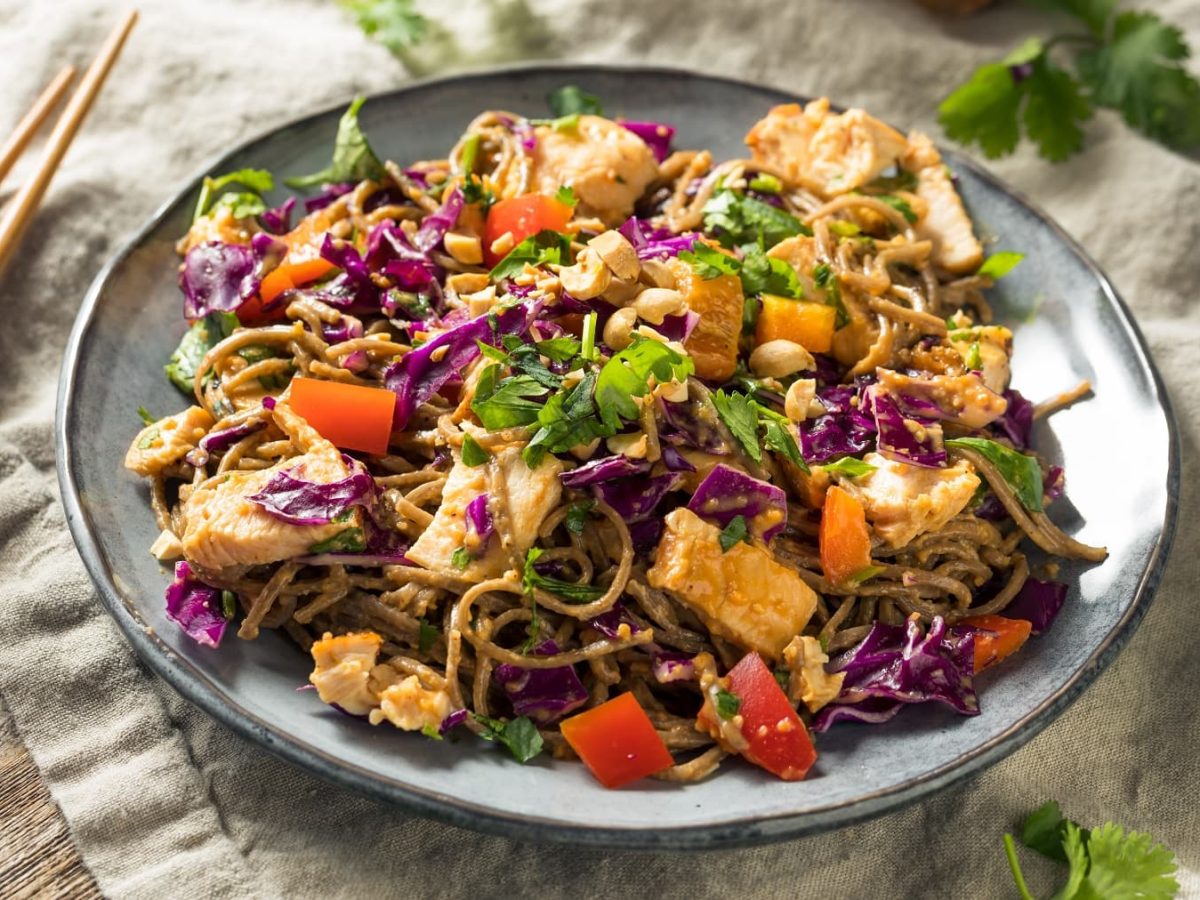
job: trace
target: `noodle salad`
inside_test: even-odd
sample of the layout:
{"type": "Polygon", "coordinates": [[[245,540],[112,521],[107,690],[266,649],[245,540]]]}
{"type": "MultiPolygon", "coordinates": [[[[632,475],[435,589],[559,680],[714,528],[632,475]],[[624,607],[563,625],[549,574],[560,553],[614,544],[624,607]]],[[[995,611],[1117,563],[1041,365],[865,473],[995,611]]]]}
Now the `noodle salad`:
{"type": "Polygon", "coordinates": [[[186,331],[165,372],[193,404],[162,419],[145,411],[124,465],[145,479],[159,529],[152,553],[175,567],[165,611],[193,640],[216,649],[229,629],[251,641],[265,628],[284,630],[313,659],[308,702],[441,741],[471,733],[503,745],[522,763],[542,753],[581,760],[609,788],[647,776],[688,783],[709,776],[726,756],[737,755],[785,780],[804,779],[817,757],[815,736],[839,722],[883,723],[909,704],[938,702],[965,716],[980,713],[973,677],[1049,627],[1065,599],[1066,585],[1032,577],[1029,545],[1052,557],[1101,561],[1106,553],[1066,536],[1045,514],[1064,477],[1031,447],[1034,420],[1088,393],[1088,385],[1036,405],[1009,386],[1012,332],[994,321],[984,293],[1021,255],[984,251],[940,153],[922,134],[903,135],[859,109],[836,113],[825,100],[774,107],[748,132],[746,158],[716,161],[708,150],[675,149],[671,125],[603,118],[595,98],[569,87],[552,95],[556,119],[483,111],[444,158],[401,165],[377,157],[358,121],[361,97],[342,116],[329,168],[285,183],[306,195],[269,209],[272,174],[253,168],[205,179],[190,229],[178,245],[186,331]]]}

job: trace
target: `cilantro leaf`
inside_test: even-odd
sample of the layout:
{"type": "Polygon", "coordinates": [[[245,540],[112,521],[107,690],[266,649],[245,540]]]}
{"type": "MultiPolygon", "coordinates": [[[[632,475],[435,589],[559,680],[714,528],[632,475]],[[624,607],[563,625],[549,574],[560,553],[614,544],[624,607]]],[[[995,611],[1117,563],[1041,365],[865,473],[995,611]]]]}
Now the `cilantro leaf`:
{"type": "Polygon", "coordinates": [[[1024,823],[1021,834],[1021,843],[1049,858],[1064,862],[1068,859],[1063,844],[1067,825],[1071,824],[1063,816],[1059,804],[1055,801],[1051,800],[1030,814],[1024,823]]]}
{"type": "Polygon", "coordinates": [[[977,273],[978,275],[997,280],[1010,273],[1026,256],[1022,253],[1011,251],[999,251],[988,257],[981,266],[977,273]]]}
{"type": "Polygon", "coordinates": [[[324,170],[308,175],[286,179],[284,184],[296,188],[309,187],[325,183],[356,182],[368,179],[379,180],[386,175],[383,165],[373,151],[358,121],[358,113],[367,98],[358,95],[353,101],[339,121],[331,164],[324,170]]]}
{"type": "Polygon", "coordinates": [[[216,211],[222,209],[228,209],[232,218],[241,219],[253,217],[260,215],[266,211],[266,204],[262,197],[255,193],[249,192],[226,192],[212,206],[211,211],[216,211]]]}
{"type": "Polygon", "coordinates": [[[995,159],[1013,152],[1020,139],[1018,114],[1023,94],[1014,79],[1009,65],[1004,63],[990,63],[977,68],[968,80],[945,98],[938,107],[938,120],[948,137],[965,145],[977,143],[988,158],[995,159]]]}
{"type": "Polygon", "coordinates": [[[571,504],[564,518],[564,523],[568,530],[575,534],[582,534],[589,515],[595,504],[595,500],[587,500],[571,504]]]}
{"type": "Polygon", "coordinates": [[[763,442],[768,449],[781,454],[806,473],[809,469],[800,451],[795,438],[790,420],[783,415],[757,401],[753,401],[760,425],[764,429],[763,442]]]}
{"type": "MultiPolygon", "coordinates": [[[[1160,844],[1156,844],[1149,834],[1132,831],[1126,833],[1123,828],[1112,823],[1108,823],[1091,831],[1087,841],[1087,853],[1090,863],[1083,885],[1091,891],[1084,896],[1107,897],[1134,897],[1165,900],[1174,897],[1179,888],[1178,882],[1172,877],[1176,870],[1174,854],[1160,844]]],[[[1072,872],[1077,871],[1073,860],[1072,872]]]]}
{"type": "Polygon", "coordinates": [[[565,205],[573,207],[577,205],[578,199],[573,188],[567,184],[559,187],[554,196],[555,200],[565,205]]]}
{"type": "Polygon", "coordinates": [[[721,718],[728,720],[732,718],[739,712],[741,705],[741,699],[731,692],[724,690],[717,691],[716,706],[718,714],[721,718]]]}
{"type": "Polygon", "coordinates": [[[528,375],[519,375],[500,379],[500,365],[492,365],[483,371],[477,384],[476,391],[471,403],[471,408],[485,428],[493,431],[532,424],[537,421],[542,405],[527,398],[544,396],[546,388],[528,375]]]}
{"type": "Polygon", "coordinates": [[[695,371],[690,357],[680,354],[665,344],[638,336],[630,346],[612,356],[600,371],[595,388],[595,400],[601,420],[614,433],[621,427],[621,419],[634,420],[640,413],[634,398],[645,395],[650,389],[649,380],[652,374],[659,384],[674,381],[683,381],[695,371]]]}
{"type": "MultiPolygon", "coordinates": [[[[245,197],[255,197],[256,193],[262,193],[272,190],[274,183],[271,173],[264,169],[243,168],[217,177],[204,177],[193,217],[193,223],[209,210],[211,199],[216,192],[234,184],[239,184],[253,192],[239,195],[245,197]]],[[[235,218],[244,218],[236,210],[233,214],[235,218]]],[[[264,203],[261,210],[250,215],[257,215],[266,208],[264,203]]],[[[257,198],[261,204],[261,198],[257,198]]]]}
{"type": "Polygon", "coordinates": [[[796,273],[786,261],[768,256],[760,245],[756,243],[743,246],[743,259],[738,272],[745,296],[764,293],[796,299],[803,298],[804,292],[796,273]]]}
{"type": "Polygon", "coordinates": [[[490,272],[490,278],[494,281],[517,275],[523,270],[526,263],[536,266],[547,264],[570,264],[570,236],[551,230],[543,230],[534,235],[525,239],[515,246],[490,272]]]}
{"type": "Polygon", "coordinates": [[[543,751],[544,741],[533,722],[527,717],[521,716],[505,722],[476,713],[472,713],[472,718],[484,728],[480,736],[486,740],[497,742],[505,746],[516,760],[523,764],[539,755],[543,751]]]}
{"type": "Polygon", "coordinates": [[[718,539],[722,552],[727,552],[736,544],[743,541],[747,541],[748,535],[748,528],[744,515],[736,515],[730,521],[720,532],[718,539]]]}
{"type": "Polygon", "coordinates": [[[907,201],[900,197],[890,194],[881,194],[874,198],[886,204],[901,213],[907,222],[911,224],[917,222],[918,216],[907,201]]]}
{"type": "Polygon", "coordinates": [[[1066,822],[1064,828],[1062,848],[1069,867],[1068,882],[1060,891],[1058,895],[1065,899],[1077,897],[1085,879],[1088,867],[1088,857],[1084,844],[1083,830],[1073,822],[1066,822]]]}
{"type": "Polygon", "coordinates": [[[543,552],[540,548],[533,547],[527,553],[523,572],[522,583],[526,592],[532,597],[534,587],[553,594],[571,603],[588,603],[601,597],[607,592],[607,588],[595,585],[570,582],[538,573],[534,565],[543,552]]]}
{"type": "Polygon", "coordinates": [[[998,442],[983,438],[965,437],[946,440],[946,446],[974,450],[994,465],[1025,507],[1034,512],[1041,512],[1043,508],[1043,478],[1040,466],[1035,458],[1021,453],[998,442]]]}
{"type": "Polygon", "coordinates": [[[703,280],[711,280],[725,274],[737,274],[740,268],[740,264],[738,260],[724,253],[701,242],[697,241],[693,245],[693,249],[678,252],[678,258],[689,264],[694,272],[703,280]]]}
{"type": "Polygon", "coordinates": [[[593,396],[598,377],[594,371],[588,371],[576,386],[567,391],[561,391],[551,396],[539,413],[537,420],[539,427],[522,453],[522,457],[530,468],[536,468],[545,452],[563,453],[580,444],[586,444],[595,438],[609,436],[617,429],[608,429],[596,418],[593,396]]]}
{"type": "Polygon", "coordinates": [[[603,116],[603,108],[597,96],[587,93],[577,86],[573,85],[564,85],[551,92],[547,97],[547,104],[556,117],[560,117],[579,114],[593,114],[599,116],[603,116]]]}
{"type": "Polygon", "coordinates": [[[308,554],[338,553],[348,553],[361,552],[366,549],[366,543],[362,529],[357,527],[352,527],[338,532],[331,537],[324,541],[309,546],[308,554]]]}
{"type": "Polygon", "coordinates": [[[418,645],[418,649],[420,653],[424,654],[429,652],[435,642],[439,632],[437,628],[422,617],[418,621],[419,626],[418,645]]]}
{"type": "Polygon", "coordinates": [[[1023,84],[1028,99],[1024,111],[1024,122],[1028,137],[1036,143],[1042,156],[1053,162],[1062,161],[1082,148],[1084,134],[1080,125],[1092,116],[1092,105],[1080,90],[1080,85],[1070,73],[1055,65],[1043,54],[1034,61],[1032,71],[1023,84]]]}
{"type": "Polygon", "coordinates": [[[214,312],[195,322],[184,335],[165,367],[165,372],[169,380],[188,396],[192,394],[196,372],[207,352],[241,325],[235,313],[214,312]]]}
{"type": "Polygon", "coordinates": [[[339,5],[354,16],[358,25],[367,36],[376,40],[394,54],[420,43],[427,33],[428,21],[413,8],[413,0],[338,0],[339,5]]]}
{"type": "Polygon", "coordinates": [[[461,459],[464,465],[471,467],[476,467],[485,463],[491,458],[491,454],[484,448],[470,435],[464,435],[461,453],[461,459]]]}
{"type": "Polygon", "coordinates": [[[850,457],[844,457],[835,462],[821,466],[826,473],[840,475],[851,478],[858,478],[875,471],[877,467],[861,460],[850,457]]]}
{"type": "Polygon", "coordinates": [[[786,211],[753,198],[742,195],[726,188],[716,192],[703,208],[703,226],[705,231],[716,235],[723,245],[729,247],[761,242],[765,246],[772,246],[789,237],[802,234],[811,236],[811,230],[798,219],[786,211]]]}
{"type": "Polygon", "coordinates": [[[1097,48],[1080,53],[1078,60],[1080,73],[1092,91],[1095,103],[1119,110],[1129,125],[1170,147],[1187,148],[1200,142],[1200,82],[1187,71],[1183,64],[1189,55],[1189,48],[1181,31],[1150,12],[1128,11],[1115,16],[1109,41],[1097,48]]]}
{"type": "Polygon", "coordinates": [[[720,417],[744,449],[748,456],[756,462],[762,462],[762,450],[758,440],[758,416],[755,402],[747,395],[735,392],[727,393],[723,390],[718,390],[711,396],[720,417]]]}
{"type": "Polygon", "coordinates": [[[537,342],[535,345],[539,353],[556,362],[567,362],[580,354],[581,344],[579,340],[571,337],[558,337],[537,342]]]}

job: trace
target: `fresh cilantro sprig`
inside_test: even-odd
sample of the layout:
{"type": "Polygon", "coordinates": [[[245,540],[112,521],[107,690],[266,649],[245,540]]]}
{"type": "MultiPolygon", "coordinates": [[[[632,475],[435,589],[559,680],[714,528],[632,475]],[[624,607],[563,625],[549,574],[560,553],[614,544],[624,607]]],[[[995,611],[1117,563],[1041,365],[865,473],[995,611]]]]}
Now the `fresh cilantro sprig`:
{"type": "Polygon", "coordinates": [[[1058,163],[1082,149],[1084,138],[1083,126],[1097,106],[1118,111],[1129,126],[1174,149],[1190,149],[1200,144],[1200,81],[1184,67],[1191,52],[1182,32],[1150,11],[1118,10],[1117,0],[1033,0],[1038,6],[1071,15],[1084,26],[1081,32],[1057,35],[1047,40],[1031,37],[1001,61],[985,64],[940,104],[939,119],[948,136],[965,144],[978,144],[988,158],[998,158],[1014,151],[1024,132],[1044,158],[1058,163]]]}
{"type": "Polygon", "coordinates": [[[535,567],[537,560],[542,556],[544,551],[537,547],[529,548],[524,565],[522,581],[525,592],[532,597],[534,588],[553,594],[570,603],[588,603],[603,596],[607,589],[601,586],[571,582],[540,574],[535,567]]]}
{"type": "Polygon", "coordinates": [[[718,541],[723,553],[727,553],[731,549],[739,542],[748,542],[748,527],[745,517],[739,514],[733,517],[730,521],[719,533],[718,541]]]}
{"type": "Polygon", "coordinates": [[[798,219],[784,210],[743,194],[727,189],[717,191],[703,208],[703,227],[706,233],[714,234],[723,245],[729,247],[761,242],[766,246],[773,246],[786,238],[802,234],[811,236],[811,230],[798,219]]]}
{"type": "Polygon", "coordinates": [[[265,202],[260,195],[271,190],[275,184],[269,171],[262,169],[245,168],[216,177],[206,176],[202,182],[201,189],[193,215],[193,222],[197,221],[214,206],[228,207],[232,216],[237,219],[260,215],[266,210],[265,202]],[[217,192],[231,185],[239,185],[250,190],[224,193],[214,205],[213,198],[217,192]]]}
{"type": "Polygon", "coordinates": [[[429,22],[415,10],[413,0],[338,0],[338,5],[353,15],[357,23],[366,35],[376,40],[393,53],[400,53],[417,44],[426,37],[429,22]]]}
{"type": "Polygon", "coordinates": [[[720,417],[751,459],[761,464],[763,443],[770,450],[780,454],[804,471],[809,471],[795,440],[790,422],[785,416],[760,403],[747,394],[718,390],[713,395],[713,402],[720,417]]]}
{"type": "Polygon", "coordinates": [[[358,113],[367,98],[358,95],[353,101],[339,120],[331,163],[326,169],[306,176],[299,176],[286,179],[284,183],[293,188],[305,188],[327,183],[356,182],[368,179],[380,181],[386,174],[383,164],[373,151],[359,123],[358,113]]]}
{"type": "Polygon", "coordinates": [[[516,760],[523,764],[538,756],[543,751],[544,741],[534,724],[528,717],[522,716],[510,720],[506,722],[476,713],[471,713],[473,719],[483,727],[480,736],[486,740],[497,742],[505,746],[516,760]]]}
{"type": "Polygon", "coordinates": [[[547,97],[547,104],[556,117],[564,117],[583,114],[603,115],[603,109],[599,98],[574,85],[565,85],[552,91],[547,97]]]}
{"type": "MultiPolygon", "coordinates": [[[[1140,897],[1149,900],[1166,900],[1177,895],[1180,886],[1173,876],[1176,870],[1175,855],[1163,845],[1155,843],[1149,834],[1126,830],[1110,822],[1090,831],[1063,817],[1058,804],[1052,800],[1032,813],[1025,822],[1021,836],[1022,843],[1048,857],[1069,864],[1068,881],[1054,896],[1056,900],[1089,900],[1093,898],[1140,897]]],[[[1005,853],[1021,900],[1034,900],[1021,869],[1013,836],[1004,834],[1005,853]]]]}
{"type": "Polygon", "coordinates": [[[535,266],[550,264],[567,264],[571,263],[570,248],[570,236],[550,230],[543,230],[534,235],[525,239],[515,246],[490,272],[490,280],[497,281],[520,274],[524,269],[526,263],[535,266]]]}

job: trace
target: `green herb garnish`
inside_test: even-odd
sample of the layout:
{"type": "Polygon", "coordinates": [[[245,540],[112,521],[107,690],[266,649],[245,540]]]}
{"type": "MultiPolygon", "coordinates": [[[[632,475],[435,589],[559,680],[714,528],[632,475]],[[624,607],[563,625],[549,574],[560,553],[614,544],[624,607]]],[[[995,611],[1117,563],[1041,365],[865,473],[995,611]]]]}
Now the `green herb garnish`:
{"type": "Polygon", "coordinates": [[[164,370],[168,379],[187,395],[192,395],[195,375],[206,354],[222,340],[230,335],[240,324],[235,313],[214,312],[192,324],[171,356],[164,370]]]}
{"type": "Polygon", "coordinates": [[[706,232],[715,234],[723,245],[729,247],[757,243],[767,246],[773,246],[786,238],[802,234],[811,236],[811,230],[790,213],[758,200],[724,188],[716,192],[703,208],[703,227],[706,232]]]}
{"type": "Polygon", "coordinates": [[[728,720],[733,718],[739,712],[741,705],[741,699],[734,694],[725,690],[720,690],[717,692],[716,705],[718,715],[723,719],[728,720]]]}
{"type": "Polygon", "coordinates": [[[720,532],[718,539],[723,553],[728,552],[736,544],[744,541],[748,544],[748,528],[744,515],[736,515],[730,521],[720,532]]]}
{"type": "Polygon", "coordinates": [[[1013,490],[1022,504],[1032,512],[1041,512],[1043,508],[1043,480],[1041,467],[1036,459],[990,439],[971,437],[949,439],[945,443],[948,448],[956,447],[974,450],[994,465],[1006,482],[1013,490]]]}
{"type": "Polygon", "coordinates": [[[543,230],[537,234],[525,239],[515,246],[490,272],[490,278],[495,281],[514,276],[521,273],[527,263],[534,266],[553,264],[567,264],[571,263],[570,252],[571,237],[551,230],[543,230]]]}
{"type": "Polygon", "coordinates": [[[341,531],[324,541],[311,545],[308,552],[313,555],[329,553],[346,553],[361,552],[366,549],[366,544],[362,529],[357,527],[353,527],[341,531]]]}
{"type": "Polygon", "coordinates": [[[358,122],[358,113],[367,98],[360,96],[355,98],[339,121],[331,164],[326,169],[310,175],[286,179],[284,183],[293,188],[303,188],[328,183],[357,182],[368,179],[377,181],[385,177],[386,173],[383,165],[373,151],[358,122]]]}
{"type": "Polygon", "coordinates": [[[603,108],[597,96],[587,93],[577,86],[573,85],[564,85],[551,92],[547,97],[547,104],[556,117],[584,114],[603,115],[603,108]]]}
{"type": "Polygon", "coordinates": [[[990,278],[994,281],[1004,277],[1012,271],[1024,258],[1025,254],[1012,251],[998,251],[987,258],[978,271],[978,275],[990,278]]]}
{"type": "Polygon", "coordinates": [[[850,457],[844,457],[834,462],[823,465],[821,469],[832,475],[839,475],[851,478],[858,478],[875,471],[877,467],[861,460],[850,457]]]}
{"type": "Polygon", "coordinates": [[[472,718],[484,728],[480,735],[486,740],[497,742],[505,746],[516,760],[523,764],[539,755],[543,749],[544,741],[533,722],[523,715],[505,722],[476,713],[472,713],[472,718]]]}
{"type": "Polygon", "coordinates": [[[524,565],[522,583],[527,594],[532,597],[535,588],[551,593],[571,603],[587,603],[600,598],[607,592],[607,588],[595,585],[574,583],[540,574],[536,571],[535,564],[545,551],[535,547],[528,551],[524,565]]]}

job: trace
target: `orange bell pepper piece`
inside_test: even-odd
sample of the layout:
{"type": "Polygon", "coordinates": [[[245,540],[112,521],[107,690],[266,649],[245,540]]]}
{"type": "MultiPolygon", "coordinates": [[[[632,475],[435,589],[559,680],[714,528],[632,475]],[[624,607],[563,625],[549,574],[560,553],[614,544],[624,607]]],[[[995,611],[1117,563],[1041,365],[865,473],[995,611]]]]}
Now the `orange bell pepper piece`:
{"type": "Polygon", "coordinates": [[[377,455],[386,454],[390,437],[396,402],[396,394],[384,389],[302,377],[292,379],[289,397],[292,408],[325,438],[339,448],[357,450],[377,455]]]}
{"type": "Polygon", "coordinates": [[[867,527],[864,510],[859,501],[841,487],[832,486],[826,491],[819,531],[819,549],[822,568],[827,579],[834,584],[842,584],[871,565],[869,532],[867,527]]]}
{"type": "Polygon", "coordinates": [[[778,339],[785,339],[801,345],[811,352],[824,353],[829,351],[832,345],[837,312],[834,307],[819,303],[789,299],[764,293],[761,297],[762,306],[757,321],[755,340],[759,344],[778,339]]]}
{"type": "Polygon", "coordinates": [[[974,636],[974,669],[976,673],[1002,660],[1018,650],[1026,641],[1032,631],[1032,623],[1026,620],[1009,618],[990,614],[964,618],[961,623],[979,629],[974,636]]]}

